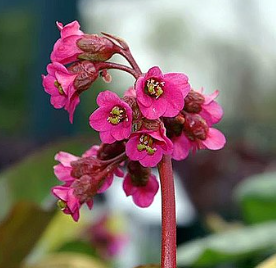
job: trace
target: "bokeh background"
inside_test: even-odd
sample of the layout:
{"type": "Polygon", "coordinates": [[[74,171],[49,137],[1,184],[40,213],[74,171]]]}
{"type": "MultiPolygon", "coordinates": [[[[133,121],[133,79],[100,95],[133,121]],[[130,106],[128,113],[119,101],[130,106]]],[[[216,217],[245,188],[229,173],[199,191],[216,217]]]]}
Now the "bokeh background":
{"type": "MultiPolygon", "coordinates": [[[[133,55],[144,72],[156,64],[165,72],[183,72],[188,75],[194,89],[203,87],[207,93],[220,89],[219,103],[223,106],[225,115],[218,128],[224,132],[228,141],[226,148],[216,152],[200,152],[184,161],[174,163],[177,193],[178,237],[179,251],[179,267],[200,267],[239,268],[254,267],[276,251],[276,137],[276,74],[276,2],[272,0],[212,0],[208,1],[164,0],[83,0],[76,1],[55,0],[1,0],[0,5],[0,240],[0,267],[70,267],[87,267],[95,260],[94,267],[132,267],[144,263],[158,263],[160,242],[160,196],[157,196],[152,207],[144,210],[136,208],[130,198],[126,198],[121,189],[121,181],[117,180],[107,194],[99,196],[92,212],[83,211],[81,224],[73,224],[71,219],[53,211],[53,200],[49,193],[51,187],[57,183],[52,170],[54,154],[60,150],[66,150],[77,155],[98,141],[98,135],[88,126],[88,117],[96,107],[95,99],[99,91],[108,89],[121,93],[134,82],[131,76],[111,70],[113,80],[110,85],[99,81],[81,96],[81,104],[77,107],[73,126],[69,122],[66,111],[53,109],[41,84],[41,74],[46,74],[46,68],[54,42],[60,37],[55,24],[57,20],[65,24],[77,19],[85,32],[94,33],[107,32],[124,38],[130,45],[133,55]],[[98,232],[90,225],[105,226],[108,234],[106,242],[84,239],[98,232]],[[113,239],[118,241],[118,255],[107,254],[105,246],[113,239]]],[[[123,62],[119,56],[113,56],[114,61],[123,62]]]]}

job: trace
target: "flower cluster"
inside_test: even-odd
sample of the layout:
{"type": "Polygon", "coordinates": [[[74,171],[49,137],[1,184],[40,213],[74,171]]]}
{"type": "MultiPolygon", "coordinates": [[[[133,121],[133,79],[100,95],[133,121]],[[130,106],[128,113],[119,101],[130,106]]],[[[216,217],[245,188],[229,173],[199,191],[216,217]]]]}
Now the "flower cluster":
{"type": "Polygon", "coordinates": [[[156,66],[149,69],[146,73],[142,73],[132,56],[126,42],[119,38],[108,34],[101,36],[85,34],[80,30],[80,25],[76,21],[66,25],[56,23],[61,33],[61,38],[55,43],[51,58],[52,62],[47,67],[48,74],[42,78],[45,91],[51,95],[51,103],[56,108],[65,108],[69,113],[71,123],[75,109],[80,101],[80,93],[89,88],[99,75],[106,81],[111,81],[107,70],[112,68],[128,72],[134,76],[135,82],[133,86],[127,90],[121,99],[116,93],[107,90],[100,93],[97,98],[98,107],[91,115],[89,119],[90,126],[98,132],[103,145],[98,147],[94,146],[80,157],[73,156],[67,153],[58,153],[56,157],[60,164],[55,167],[55,174],[65,185],[53,187],[52,193],[59,199],[59,205],[66,214],[71,214],[74,220],[78,220],[80,206],[85,203],[91,208],[94,194],[105,191],[111,184],[114,176],[124,177],[123,188],[127,196],[131,195],[135,204],[141,207],[147,207],[152,203],[159,186],[158,181],[151,171],[151,167],[156,167],[164,155],[169,155],[176,160],[184,160],[190,153],[200,149],[219,150],[225,145],[225,136],[213,126],[220,121],[223,115],[222,109],[215,100],[218,94],[218,90],[210,95],[204,95],[203,90],[199,91],[192,90],[188,78],[184,73],[163,73],[160,68],[156,66]],[[129,62],[131,67],[107,61],[116,53],[122,55],[129,62]],[[126,164],[127,172],[125,176],[120,168],[126,164]]]}

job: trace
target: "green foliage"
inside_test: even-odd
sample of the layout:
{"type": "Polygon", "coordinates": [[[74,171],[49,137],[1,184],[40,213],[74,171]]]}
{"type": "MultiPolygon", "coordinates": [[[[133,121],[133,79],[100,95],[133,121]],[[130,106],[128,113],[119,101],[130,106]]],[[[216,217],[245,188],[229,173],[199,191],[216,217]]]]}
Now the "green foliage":
{"type": "Polygon", "coordinates": [[[54,210],[45,211],[32,203],[26,202],[18,202],[14,207],[6,219],[2,223],[0,226],[0,267],[18,268],[20,264],[26,255],[28,255],[33,247],[40,237],[42,233],[54,214],[54,210]]]}
{"type": "Polygon", "coordinates": [[[249,178],[240,184],[237,188],[235,192],[235,198],[239,204],[241,208],[243,217],[246,222],[250,224],[265,222],[271,220],[276,220],[276,172],[272,173],[265,173],[253,176],[249,178]]]}
{"type": "Polygon", "coordinates": [[[226,262],[233,262],[247,258],[250,258],[254,256],[258,253],[267,250],[276,249],[276,221],[268,223],[264,223],[249,227],[243,227],[239,229],[230,231],[220,234],[211,235],[205,238],[196,240],[179,247],[178,252],[178,265],[186,267],[213,267],[218,264],[226,262]]]}

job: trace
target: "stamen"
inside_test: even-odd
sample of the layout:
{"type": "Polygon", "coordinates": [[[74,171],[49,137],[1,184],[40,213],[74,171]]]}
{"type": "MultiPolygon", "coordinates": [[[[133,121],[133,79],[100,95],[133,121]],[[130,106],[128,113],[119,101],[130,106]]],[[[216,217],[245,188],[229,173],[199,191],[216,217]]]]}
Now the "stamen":
{"type": "Polygon", "coordinates": [[[147,93],[151,96],[155,97],[157,99],[164,93],[163,88],[165,84],[165,82],[162,82],[156,81],[152,78],[147,80],[146,89],[145,88],[146,92],[147,93]]]}
{"type": "Polygon", "coordinates": [[[149,155],[153,155],[155,153],[156,149],[156,148],[151,147],[153,146],[153,138],[148,135],[141,135],[140,140],[139,138],[140,143],[137,146],[138,151],[141,151],[146,150],[149,155]]]}
{"type": "Polygon", "coordinates": [[[62,211],[66,209],[67,205],[66,202],[65,202],[62,200],[58,200],[57,202],[57,206],[58,206],[61,211],[62,209],[62,211]]]}
{"type": "Polygon", "coordinates": [[[62,87],[60,83],[56,80],[54,83],[55,86],[58,90],[61,95],[64,95],[65,94],[62,87]]]}
{"type": "Polygon", "coordinates": [[[112,115],[107,118],[108,122],[109,122],[114,125],[120,124],[119,123],[124,120],[127,121],[128,121],[127,115],[126,114],[125,109],[121,108],[117,106],[114,106],[111,111],[110,114],[110,115],[112,115]]]}

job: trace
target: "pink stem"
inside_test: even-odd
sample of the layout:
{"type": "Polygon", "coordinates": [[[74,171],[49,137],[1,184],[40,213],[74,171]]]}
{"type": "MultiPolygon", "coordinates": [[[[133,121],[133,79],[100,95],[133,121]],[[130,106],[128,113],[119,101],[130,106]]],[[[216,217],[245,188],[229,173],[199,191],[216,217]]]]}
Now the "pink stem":
{"type": "Polygon", "coordinates": [[[176,223],[175,202],[175,198],[174,183],[172,165],[171,161],[171,157],[167,155],[164,155],[161,161],[158,166],[161,184],[162,204],[162,234],[161,257],[161,268],[176,268],[176,223]]]}
{"type": "Polygon", "coordinates": [[[118,53],[125,57],[135,71],[138,75],[138,78],[142,73],[142,72],[140,68],[132,55],[132,54],[129,49],[121,49],[118,53]]]}

